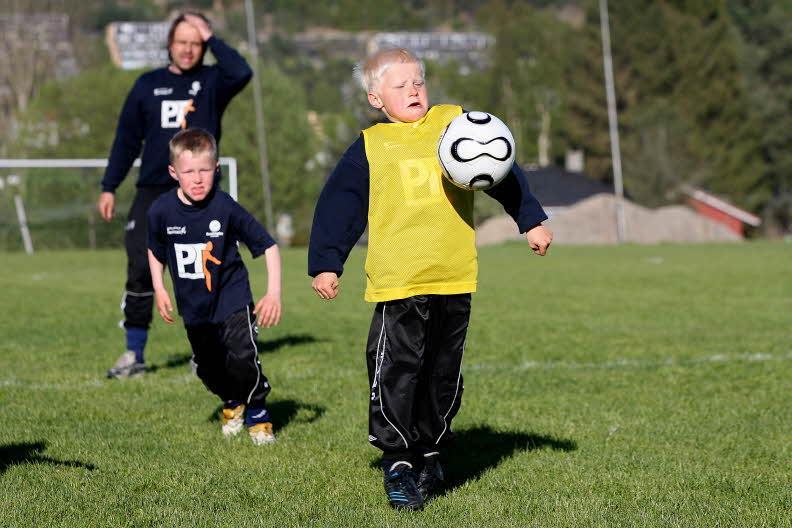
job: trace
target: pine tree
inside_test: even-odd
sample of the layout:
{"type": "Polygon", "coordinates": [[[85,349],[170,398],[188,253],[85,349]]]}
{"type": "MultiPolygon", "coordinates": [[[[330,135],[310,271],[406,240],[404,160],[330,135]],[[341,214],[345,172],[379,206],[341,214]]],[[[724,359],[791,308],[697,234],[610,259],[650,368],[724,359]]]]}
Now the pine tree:
{"type": "Polygon", "coordinates": [[[761,151],[765,164],[760,180],[755,186],[754,191],[767,224],[766,230],[772,234],[788,233],[792,228],[792,128],[792,34],[789,30],[792,25],[792,1],[756,1],[734,0],[729,3],[730,12],[745,43],[741,57],[746,75],[748,90],[751,95],[749,107],[760,124],[761,138],[761,151]]]}

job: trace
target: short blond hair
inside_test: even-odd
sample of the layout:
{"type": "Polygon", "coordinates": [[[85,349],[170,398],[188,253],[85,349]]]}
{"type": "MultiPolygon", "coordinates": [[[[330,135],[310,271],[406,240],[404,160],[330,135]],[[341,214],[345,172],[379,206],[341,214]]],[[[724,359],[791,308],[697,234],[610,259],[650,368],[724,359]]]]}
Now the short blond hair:
{"type": "Polygon", "coordinates": [[[216,141],[212,134],[201,128],[196,127],[183,130],[174,135],[169,144],[169,158],[172,165],[184,151],[190,151],[194,155],[205,154],[209,154],[213,161],[217,161],[217,146],[216,141]]]}
{"type": "Polygon", "coordinates": [[[418,58],[413,52],[405,48],[391,48],[378,51],[369,56],[368,58],[354,67],[353,73],[354,77],[363,89],[368,93],[372,93],[387,69],[393,64],[406,63],[413,63],[419,65],[421,71],[421,75],[425,76],[425,67],[423,61],[418,58]]]}

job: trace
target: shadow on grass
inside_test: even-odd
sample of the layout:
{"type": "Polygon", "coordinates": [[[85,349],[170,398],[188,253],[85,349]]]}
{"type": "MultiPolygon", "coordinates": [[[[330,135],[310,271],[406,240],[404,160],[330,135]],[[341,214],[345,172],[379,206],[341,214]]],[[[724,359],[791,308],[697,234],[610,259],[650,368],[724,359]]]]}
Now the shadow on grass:
{"type": "Polygon", "coordinates": [[[496,431],[488,426],[480,426],[469,429],[457,431],[455,439],[442,456],[446,480],[445,494],[467,482],[478,478],[488,470],[497,466],[505,459],[519,452],[539,450],[547,448],[560,451],[569,452],[577,449],[576,441],[568,439],[560,439],[552,436],[533,433],[496,431]]]}
{"type": "Polygon", "coordinates": [[[45,464],[81,468],[93,471],[96,467],[92,464],[79,461],[63,460],[58,460],[43,454],[47,446],[46,442],[45,441],[34,442],[14,443],[6,445],[0,445],[0,476],[11,466],[30,463],[35,464],[45,464]]]}
{"type": "MultiPolygon", "coordinates": [[[[301,423],[311,423],[319,419],[325,412],[325,408],[318,405],[302,403],[294,400],[275,400],[267,402],[267,408],[270,414],[275,431],[284,429],[290,422],[301,423]]],[[[214,422],[219,421],[221,412],[223,407],[221,403],[215,410],[209,418],[209,421],[214,422]]]]}
{"type": "MultiPolygon", "coordinates": [[[[468,481],[477,479],[488,470],[496,467],[504,460],[519,452],[526,452],[548,448],[555,450],[569,452],[577,449],[576,441],[568,439],[560,439],[552,436],[533,433],[496,431],[488,426],[481,426],[455,432],[455,438],[451,444],[442,451],[441,461],[445,476],[444,490],[438,495],[444,495],[468,481]]],[[[380,468],[381,458],[371,462],[371,468],[380,468]]]]}
{"type": "MultiPolygon", "coordinates": [[[[317,342],[316,338],[309,334],[298,334],[284,336],[276,339],[265,341],[256,340],[256,344],[259,354],[272,352],[286,346],[292,346],[317,342]]],[[[169,357],[164,363],[151,365],[147,366],[146,372],[152,373],[162,369],[169,369],[182,367],[190,362],[193,354],[189,353],[183,355],[173,356],[169,357]]]]}
{"type": "Polygon", "coordinates": [[[263,341],[259,340],[256,341],[256,345],[260,354],[274,351],[286,346],[293,346],[318,342],[318,341],[313,335],[307,334],[297,334],[295,335],[288,335],[276,339],[263,341]]]}
{"type": "Polygon", "coordinates": [[[170,356],[165,362],[161,364],[157,364],[149,365],[145,368],[147,373],[152,373],[157,371],[161,369],[169,369],[181,367],[189,363],[192,357],[192,354],[186,354],[184,355],[174,356],[170,356]]]}

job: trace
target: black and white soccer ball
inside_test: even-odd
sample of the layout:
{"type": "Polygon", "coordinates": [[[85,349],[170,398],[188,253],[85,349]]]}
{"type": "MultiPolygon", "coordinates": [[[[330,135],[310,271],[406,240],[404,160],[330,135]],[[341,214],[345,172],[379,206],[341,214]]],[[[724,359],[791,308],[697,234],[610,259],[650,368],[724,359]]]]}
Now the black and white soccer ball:
{"type": "Polygon", "coordinates": [[[471,111],[462,114],[451,121],[441,136],[438,146],[438,157],[444,174],[450,182],[462,188],[470,190],[485,190],[497,185],[511,171],[515,158],[515,145],[513,137],[507,126],[498,118],[488,113],[479,111],[471,111]]]}

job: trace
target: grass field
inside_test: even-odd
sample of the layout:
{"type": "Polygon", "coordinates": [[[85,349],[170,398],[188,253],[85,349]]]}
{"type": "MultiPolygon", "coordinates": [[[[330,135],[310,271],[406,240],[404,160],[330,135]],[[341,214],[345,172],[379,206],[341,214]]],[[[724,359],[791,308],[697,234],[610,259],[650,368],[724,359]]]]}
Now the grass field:
{"type": "MultiPolygon", "coordinates": [[[[386,505],[375,449],[367,445],[367,384],[363,351],[372,308],[362,301],[362,252],[352,254],[339,299],[331,303],[318,300],[308,286],[304,250],[285,251],[283,324],[261,334],[262,364],[273,386],[270,402],[279,442],[257,449],[244,437],[224,441],[215,415],[219,403],[189,371],[189,349],[182,326],[155,323],[147,352],[152,371],[139,380],[104,380],[104,373],[121,351],[123,333],[117,328],[124,256],[120,251],[1,254],[0,384],[0,527],[146,526],[335,526],[562,527],[617,526],[792,527],[792,244],[752,243],[733,245],[553,248],[551,256],[538,259],[522,244],[481,250],[480,275],[464,362],[466,394],[454,427],[459,436],[446,466],[451,488],[419,513],[396,513],[386,505]]],[[[258,295],[264,286],[263,261],[249,262],[258,295]]]]}

